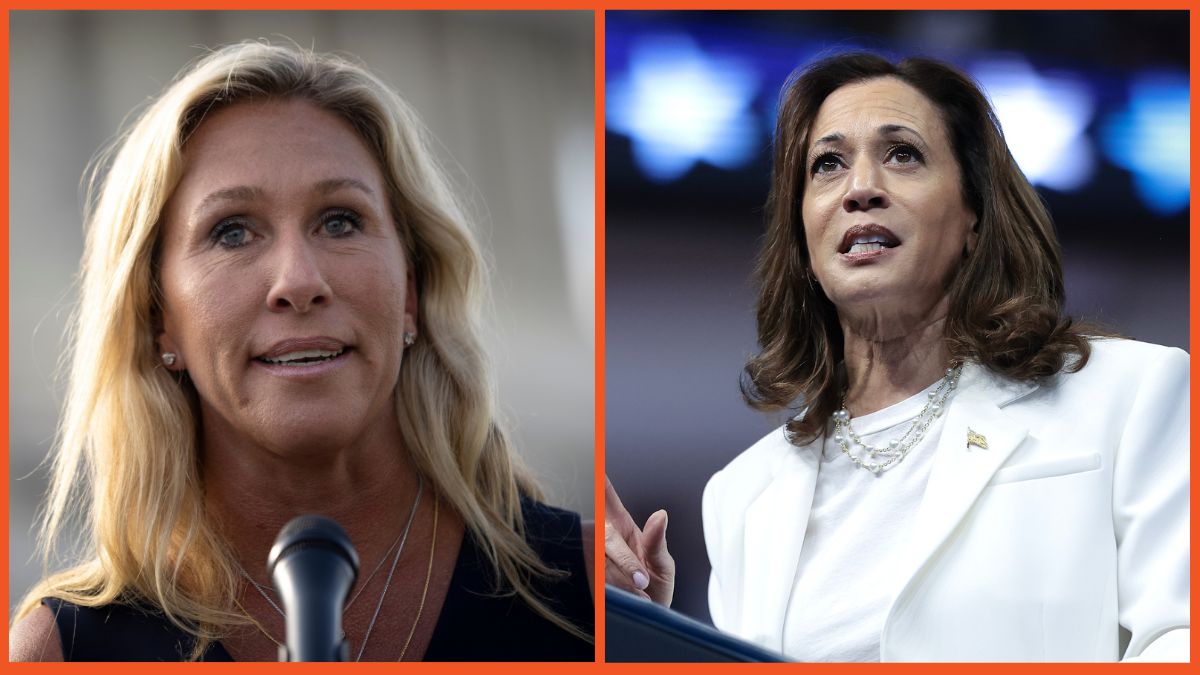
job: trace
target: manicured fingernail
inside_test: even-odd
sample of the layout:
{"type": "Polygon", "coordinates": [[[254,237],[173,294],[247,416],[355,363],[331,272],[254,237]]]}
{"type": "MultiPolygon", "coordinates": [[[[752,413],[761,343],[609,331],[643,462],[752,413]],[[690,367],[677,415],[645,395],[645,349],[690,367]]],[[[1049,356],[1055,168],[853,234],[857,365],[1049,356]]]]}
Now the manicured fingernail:
{"type": "Polygon", "coordinates": [[[647,588],[649,584],[649,580],[645,573],[639,570],[634,572],[632,576],[635,587],[640,590],[643,590],[647,588]]]}

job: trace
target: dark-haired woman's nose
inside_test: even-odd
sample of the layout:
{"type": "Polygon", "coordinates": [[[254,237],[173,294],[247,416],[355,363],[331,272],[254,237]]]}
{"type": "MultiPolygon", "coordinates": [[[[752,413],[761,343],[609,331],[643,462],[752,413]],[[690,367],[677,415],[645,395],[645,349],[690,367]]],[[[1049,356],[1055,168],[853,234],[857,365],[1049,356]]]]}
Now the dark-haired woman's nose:
{"type": "Polygon", "coordinates": [[[865,161],[859,163],[850,170],[850,184],[842,202],[843,207],[847,212],[860,211],[865,211],[877,208],[887,208],[890,204],[890,200],[886,191],[881,184],[883,178],[880,174],[881,168],[865,161]]]}

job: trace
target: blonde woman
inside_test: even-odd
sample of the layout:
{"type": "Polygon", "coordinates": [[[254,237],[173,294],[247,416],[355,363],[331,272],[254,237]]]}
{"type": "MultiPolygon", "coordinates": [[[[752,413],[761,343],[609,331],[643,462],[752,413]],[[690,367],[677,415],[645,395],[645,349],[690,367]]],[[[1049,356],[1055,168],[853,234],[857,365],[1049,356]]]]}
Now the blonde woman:
{"type": "Polygon", "coordinates": [[[285,622],[263,567],[276,532],[295,515],[318,512],[343,524],[363,563],[343,618],[350,656],[359,660],[592,660],[591,527],[573,514],[540,504],[538,488],[520,467],[497,420],[492,383],[477,328],[482,281],[479,251],[425,145],[423,126],[399,96],[362,68],[341,58],[250,42],[218,50],[188,68],[133,125],[99,175],[89,214],[70,381],[42,534],[48,548],[61,535],[68,515],[83,509],[87,550],[83,562],[40,581],[19,604],[9,640],[13,660],[276,660],[285,622]]]}

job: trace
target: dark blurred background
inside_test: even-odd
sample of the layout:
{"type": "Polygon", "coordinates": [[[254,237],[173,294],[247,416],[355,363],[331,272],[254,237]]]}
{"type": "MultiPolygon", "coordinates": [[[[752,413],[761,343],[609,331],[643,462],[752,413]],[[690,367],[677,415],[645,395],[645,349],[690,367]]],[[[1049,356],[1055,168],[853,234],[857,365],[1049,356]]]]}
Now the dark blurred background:
{"type": "Polygon", "coordinates": [[[606,16],[606,469],[626,506],[640,523],[659,507],[670,511],[669,546],[679,566],[674,608],[707,622],[708,562],[703,543],[699,500],[707,478],[783,420],[750,412],[741,399],[737,383],[745,358],[756,350],[751,269],[763,227],[763,208],[769,185],[771,135],[779,90],[792,69],[834,52],[864,48],[894,58],[920,54],[955,63],[982,83],[998,113],[1011,150],[1050,208],[1063,245],[1069,312],[1141,340],[1188,349],[1189,146],[1188,21],[1187,12],[608,12],[606,16]]]}

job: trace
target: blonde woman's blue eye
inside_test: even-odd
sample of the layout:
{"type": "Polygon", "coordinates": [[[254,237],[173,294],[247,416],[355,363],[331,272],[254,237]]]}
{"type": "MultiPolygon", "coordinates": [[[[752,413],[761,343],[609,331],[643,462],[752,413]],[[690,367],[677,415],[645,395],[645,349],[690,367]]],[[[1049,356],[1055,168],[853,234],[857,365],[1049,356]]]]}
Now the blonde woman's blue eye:
{"type": "Polygon", "coordinates": [[[342,237],[347,236],[360,227],[358,219],[348,214],[336,214],[327,217],[323,224],[324,233],[330,236],[337,237],[342,237]]]}
{"type": "Polygon", "coordinates": [[[216,244],[225,248],[237,248],[246,244],[249,237],[249,233],[246,227],[238,223],[221,223],[214,229],[212,237],[216,244]]]}

